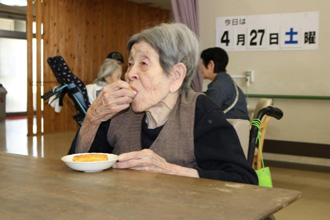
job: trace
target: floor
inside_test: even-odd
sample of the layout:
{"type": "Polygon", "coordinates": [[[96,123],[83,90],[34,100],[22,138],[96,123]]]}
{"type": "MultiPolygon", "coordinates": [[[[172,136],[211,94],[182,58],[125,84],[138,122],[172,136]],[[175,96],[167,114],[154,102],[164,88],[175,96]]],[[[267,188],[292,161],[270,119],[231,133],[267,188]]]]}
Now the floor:
{"type": "MultiPolygon", "coordinates": [[[[303,198],[285,208],[274,215],[277,220],[293,220],[297,219],[302,220],[326,220],[330,219],[330,174],[325,172],[318,172],[272,167],[271,168],[272,178],[274,187],[297,190],[303,192],[303,198]]],[[[16,120],[6,120],[0,122],[0,152],[4,152],[25,155],[31,155],[37,157],[41,157],[59,159],[68,152],[72,139],[74,138],[75,132],[66,132],[30,137],[26,136],[27,132],[27,123],[26,119],[20,119],[16,120]]]]}

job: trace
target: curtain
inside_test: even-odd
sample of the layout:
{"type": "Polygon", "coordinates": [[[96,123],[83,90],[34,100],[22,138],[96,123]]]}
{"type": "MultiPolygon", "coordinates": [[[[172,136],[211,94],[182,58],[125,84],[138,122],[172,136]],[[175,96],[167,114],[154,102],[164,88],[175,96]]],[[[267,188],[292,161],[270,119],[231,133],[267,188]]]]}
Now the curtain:
{"type": "MultiPolygon", "coordinates": [[[[196,35],[199,39],[199,5],[198,0],[171,0],[174,17],[176,22],[178,22],[186,24],[196,35]]],[[[202,92],[202,85],[203,83],[202,74],[199,66],[197,73],[193,79],[191,85],[194,90],[198,92],[202,92]]]]}

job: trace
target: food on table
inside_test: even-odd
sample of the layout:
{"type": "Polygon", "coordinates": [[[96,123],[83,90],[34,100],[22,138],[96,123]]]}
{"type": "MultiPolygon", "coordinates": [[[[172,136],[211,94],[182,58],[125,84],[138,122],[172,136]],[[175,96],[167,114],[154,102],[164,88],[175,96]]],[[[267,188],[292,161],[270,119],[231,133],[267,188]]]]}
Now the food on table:
{"type": "Polygon", "coordinates": [[[86,154],[82,155],[78,155],[73,157],[73,161],[76,162],[93,162],[106,161],[108,160],[108,156],[103,154],[86,154]]]}

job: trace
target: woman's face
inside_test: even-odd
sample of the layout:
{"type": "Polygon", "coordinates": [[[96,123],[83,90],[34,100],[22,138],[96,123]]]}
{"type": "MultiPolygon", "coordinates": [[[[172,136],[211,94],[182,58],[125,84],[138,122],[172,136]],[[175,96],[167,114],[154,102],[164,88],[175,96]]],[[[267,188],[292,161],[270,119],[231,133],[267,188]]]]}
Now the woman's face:
{"type": "Polygon", "coordinates": [[[161,103],[168,95],[170,92],[170,78],[166,75],[161,66],[159,62],[159,55],[147,42],[141,41],[133,45],[131,49],[130,54],[128,61],[128,68],[125,77],[126,80],[136,92],[136,95],[132,103],[131,103],[133,111],[140,112],[147,111],[161,103]]]}
{"type": "Polygon", "coordinates": [[[122,70],[118,68],[117,68],[114,73],[110,76],[107,76],[103,79],[107,82],[106,83],[110,84],[120,79],[122,74],[122,70]]]}

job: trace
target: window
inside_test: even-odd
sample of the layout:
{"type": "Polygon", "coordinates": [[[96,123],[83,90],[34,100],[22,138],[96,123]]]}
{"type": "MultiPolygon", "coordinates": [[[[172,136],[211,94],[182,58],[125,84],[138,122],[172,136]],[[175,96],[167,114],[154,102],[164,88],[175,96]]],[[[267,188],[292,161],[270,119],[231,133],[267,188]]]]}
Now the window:
{"type": "Polygon", "coordinates": [[[0,83],[4,86],[7,91],[6,102],[6,113],[17,112],[27,112],[27,41],[20,39],[0,38],[0,83]]]}
{"type": "Polygon", "coordinates": [[[26,21],[17,19],[0,18],[0,82],[5,88],[8,92],[6,98],[6,113],[19,112],[27,112],[27,94],[26,96],[27,88],[27,51],[26,28],[26,21]]]}

